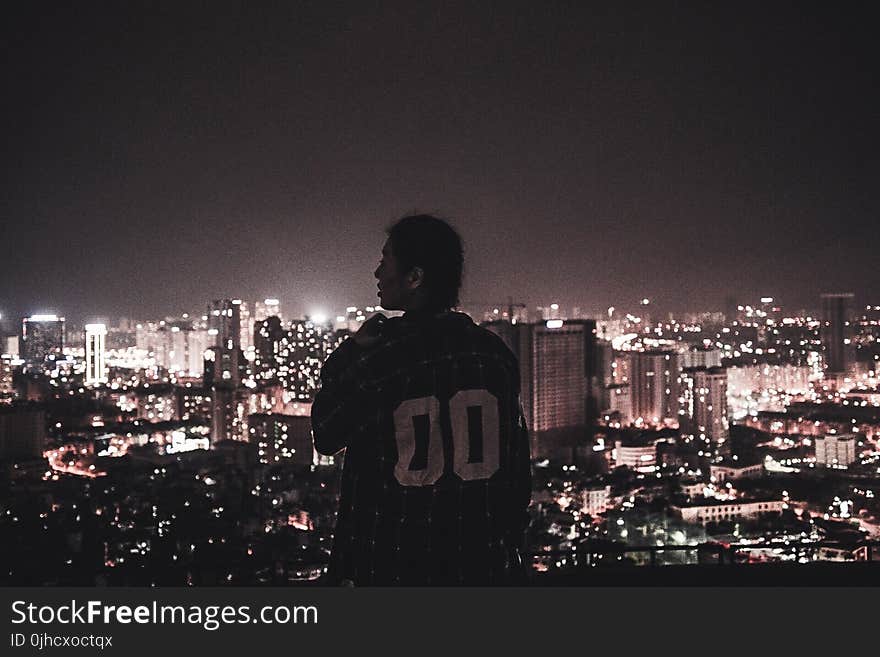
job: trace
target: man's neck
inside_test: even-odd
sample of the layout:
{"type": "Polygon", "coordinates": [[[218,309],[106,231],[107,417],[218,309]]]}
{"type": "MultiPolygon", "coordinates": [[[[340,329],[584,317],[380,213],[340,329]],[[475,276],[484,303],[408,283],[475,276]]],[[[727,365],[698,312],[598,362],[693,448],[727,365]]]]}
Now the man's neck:
{"type": "Polygon", "coordinates": [[[447,314],[449,309],[412,308],[405,311],[404,318],[411,320],[422,320],[435,318],[447,314]]]}

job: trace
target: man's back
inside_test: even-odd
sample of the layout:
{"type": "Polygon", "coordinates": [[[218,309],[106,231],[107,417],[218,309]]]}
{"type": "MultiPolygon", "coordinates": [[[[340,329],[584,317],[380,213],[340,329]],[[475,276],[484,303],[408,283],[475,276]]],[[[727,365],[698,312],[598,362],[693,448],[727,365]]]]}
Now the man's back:
{"type": "Polygon", "coordinates": [[[516,359],[495,335],[476,326],[465,314],[445,313],[438,316],[415,318],[412,314],[386,321],[381,344],[370,350],[361,350],[350,340],[329,358],[322,373],[323,386],[312,409],[316,449],[325,454],[346,447],[339,515],[334,543],[333,568],[335,576],[362,584],[481,584],[509,582],[510,557],[521,544],[531,487],[528,443],[518,401],[518,371],[516,359]]]}

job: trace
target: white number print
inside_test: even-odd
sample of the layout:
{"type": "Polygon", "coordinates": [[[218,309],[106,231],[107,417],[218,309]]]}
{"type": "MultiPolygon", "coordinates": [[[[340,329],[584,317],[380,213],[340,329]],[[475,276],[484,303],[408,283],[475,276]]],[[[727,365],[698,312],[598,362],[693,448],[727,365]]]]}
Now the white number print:
{"type": "Polygon", "coordinates": [[[450,399],[450,413],[454,450],[454,472],[465,481],[490,478],[498,469],[500,433],[498,401],[489,391],[480,389],[460,391],[450,399]]]}
{"type": "MultiPolygon", "coordinates": [[[[498,469],[500,434],[498,399],[485,389],[461,390],[450,399],[449,404],[454,460],[454,472],[463,480],[467,481],[490,478],[498,469]]],[[[425,486],[434,484],[443,473],[444,459],[441,430],[439,423],[440,405],[436,397],[429,396],[405,401],[394,412],[395,437],[398,450],[398,462],[395,468],[395,477],[402,486],[425,486]]]]}
{"type": "Polygon", "coordinates": [[[395,468],[395,477],[402,486],[422,486],[433,485],[442,474],[444,461],[441,431],[439,424],[440,407],[438,401],[434,396],[406,400],[395,410],[394,417],[395,436],[398,450],[398,462],[395,468]],[[419,451],[419,463],[413,463],[418,447],[422,447],[419,451]]]}

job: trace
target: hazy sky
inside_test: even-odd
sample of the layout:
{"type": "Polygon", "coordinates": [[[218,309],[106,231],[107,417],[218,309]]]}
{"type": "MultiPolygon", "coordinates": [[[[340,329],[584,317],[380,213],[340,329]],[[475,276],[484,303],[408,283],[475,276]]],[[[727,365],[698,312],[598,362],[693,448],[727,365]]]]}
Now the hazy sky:
{"type": "Polygon", "coordinates": [[[853,7],[776,2],[710,7],[705,3],[646,3],[646,9],[570,2],[428,3],[421,2],[291,3],[89,3],[49,9],[42,3],[18,3],[4,9],[3,121],[5,170],[0,210],[0,312],[7,316],[49,309],[74,317],[121,314],[145,318],[202,309],[209,298],[280,296],[292,314],[376,303],[373,274],[388,222],[414,209],[450,217],[466,243],[465,302],[492,304],[512,296],[533,306],[552,301],[586,308],[629,307],[647,295],[662,309],[720,309],[729,294],[743,302],[771,294],[792,308],[816,304],[821,291],[854,291],[858,301],[880,303],[875,220],[879,179],[875,25],[853,7]]]}

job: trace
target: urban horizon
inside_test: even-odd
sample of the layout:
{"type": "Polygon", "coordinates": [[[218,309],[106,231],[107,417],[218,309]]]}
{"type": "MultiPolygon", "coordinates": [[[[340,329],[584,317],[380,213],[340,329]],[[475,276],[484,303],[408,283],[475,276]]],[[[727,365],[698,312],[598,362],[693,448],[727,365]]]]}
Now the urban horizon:
{"type": "MultiPolygon", "coordinates": [[[[880,442],[880,306],[857,307],[852,293],[825,293],[819,318],[788,313],[769,296],[731,309],[731,316],[711,311],[671,324],[653,313],[647,298],[632,312],[614,309],[598,319],[573,317],[556,303],[530,310],[519,304],[484,309],[476,320],[498,335],[517,356],[535,475],[527,547],[531,577],[580,577],[586,568],[643,566],[760,563],[803,565],[871,562],[880,558],[880,442]]],[[[236,299],[213,299],[202,316],[83,326],[83,344],[64,345],[64,318],[46,314],[24,318],[19,335],[4,336],[0,363],[0,447],[6,512],[0,519],[14,540],[8,570],[0,580],[22,584],[272,584],[320,581],[325,574],[335,513],[340,457],[323,457],[314,452],[309,415],[324,359],[380,307],[346,308],[346,314],[312,319],[289,318],[278,298],[251,303],[236,299]],[[77,546],[52,554],[40,551],[59,540],[77,546]],[[154,498],[160,488],[176,492],[174,499],[154,498]],[[82,524],[82,507],[96,516],[82,524]],[[56,563],[39,575],[34,566],[56,563]]]]}
{"type": "MultiPolygon", "coordinates": [[[[518,312],[539,322],[543,314],[564,319],[603,319],[609,317],[609,311],[620,316],[628,314],[638,315],[648,310],[657,318],[680,320],[715,314],[732,315],[750,305],[759,305],[762,299],[768,299],[792,316],[818,317],[821,311],[821,294],[849,293],[854,295],[854,307],[869,309],[880,303],[880,294],[857,294],[841,289],[823,289],[815,294],[813,303],[786,303],[778,297],[762,294],[753,297],[742,294],[726,294],[723,301],[714,305],[673,310],[665,306],[659,306],[647,296],[632,295],[623,302],[613,302],[601,307],[581,302],[559,303],[558,297],[544,296],[544,302],[524,303],[523,298],[501,295],[489,302],[471,301],[464,298],[454,309],[469,314],[477,321],[487,320],[493,312],[501,318],[508,312],[508,306],[512,303],[518,312]]],[[[252,303],[259,298],[277,300],[290,318],[305,319],[317,319],[318,323],[333,321],[347,308],[374,308],[378,311],[386,312],[377,300],[367,303],[348,303],[340,305],[328,303],[314,303],[307,307],[301,303],[291,303],[285,296],[276,294],[272,296],[247,298],[243,296],[223,295],[208,296],[203,303],[174,309],[170,308],[153,314],[133,308],[119,312],[82,312],[62,304],[29,304],[26,311],[0,308],[0,326],[5,326],[8,334],[12,325],[32,316],[54,316],[63,318],[72,326],[81,327],[89,323],[102,323],[115,327],[120,320],[132,322],[155,321],[184,318],[205,319],[204,310],[212,299],[227,298],[252,303]]]]}
{"type": "MultiPolygon", "coordinates": [[[[867,11],[796,4],[593,6],[588,3],[439,3],[390,0],[380,3],[185,4],[14,4],[4,16],[4,190],[0,208],[0,544],[0,585],[252,586],[324,582],[333,541],[344,452],[324,456],[314,449],[311,416],[325,361],[379,310],[375,271],[390,224],[407,215],[426,212],[448,220],[464,240],[462,304],[517,381],[534,474],[524,551],[532,583],[569,582],[603,571],[607,581],[679,566],[692,573],[783,570],[876,575],[880,535],[880,276],[873,239],[878,179],[874,24],[867,11]]],[[[447,453],[460,455],[445,424],[442,484],[465,482],[447,453]]],[[[468,436],[484,416],[482,403],[466,407],[468,436]]]]}

